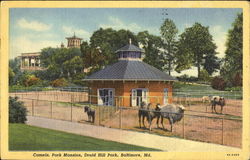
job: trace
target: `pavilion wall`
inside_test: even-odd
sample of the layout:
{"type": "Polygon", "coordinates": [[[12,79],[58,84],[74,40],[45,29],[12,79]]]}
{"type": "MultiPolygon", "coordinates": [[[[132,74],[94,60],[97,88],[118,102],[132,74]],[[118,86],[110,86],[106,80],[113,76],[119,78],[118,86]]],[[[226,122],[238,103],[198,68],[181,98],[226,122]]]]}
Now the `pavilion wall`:
{"type": "Polygon", "coordinates": [[[131,99],[132,89],[141,88],[147,88],[148,90],[148,102],[153,103],[154,106],[157,103],[163,104],[164,88],[168,88],[168,103],[172,103],[172,84],[171,82],[167,82],[147,81],[93,81],[88,84],[91,89],[90,95],[94,95],[91,98],[91,103],[96,104],[97,104],[97,95],[98,97],[97,90],[100,88],[111,88],[115,89],[114,94],[115,95],[114,100],[114,105],[119,106],[123,106],[130,107],[131,105],[131,99]]]}

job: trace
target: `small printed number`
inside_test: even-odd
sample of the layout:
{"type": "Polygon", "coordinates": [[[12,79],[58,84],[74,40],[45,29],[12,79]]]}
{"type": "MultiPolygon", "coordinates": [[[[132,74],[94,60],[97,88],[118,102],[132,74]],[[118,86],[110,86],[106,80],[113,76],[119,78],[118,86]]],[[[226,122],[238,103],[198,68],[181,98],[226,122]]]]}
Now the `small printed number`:
{"type": "Polygon", "coordinates": [[[241,154],[225,154],[228,156],[239,156],[241,154]]]}

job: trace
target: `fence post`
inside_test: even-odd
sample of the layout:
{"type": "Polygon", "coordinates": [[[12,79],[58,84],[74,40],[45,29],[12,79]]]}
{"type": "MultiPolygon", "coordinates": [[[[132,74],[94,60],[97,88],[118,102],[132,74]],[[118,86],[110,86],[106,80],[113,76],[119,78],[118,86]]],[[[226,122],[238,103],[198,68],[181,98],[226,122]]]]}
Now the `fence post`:
{"type": "Polygon", "coordinates": [[[78,97],[79,101],[80,103],[80,97],[81,95],[79,91],[78,95],[79,99],[78,97]]]}
{"type": "Polygon", "coordinates": [[[51,120],[53,117],[53,102],[51,100],[51,105],[50,103],[51,109],[51,120]]]}
{"type": "Polygon", "coordinates": [[[99,117],[99,127],[101,123],[101,117],[100,106],[96,105],[98,106],[98,110],[99,114],[98,113],[99,117]]]}
{"type": "Polygon", "coordinates": [[[91,94],[90,96],[90,100],[89,101],[91,105],[91,94]]]}
{"type": "Polygon", "coordinates": [[[34,116],[34,100],[32,98],[32,116],[34,116]]]}
{"type": "Polygon", "coordinates": [[[185,117],[185,114],[183,114],[183,139],[185,139],[185,119],[184,121],[185,117]]]}
{"type": "Polygon", "coordinates": [[[224,134],[223,136],[224,130],[224,118],[222,118],[222,146],[224,143],[224,134]]]}
{"type": "Polygon", "coordinates": [[[108,105],[108,118],[107,116],[108,120],[110,117],[110,107],[112,107],[108,105]]]}
{"type": "Polygon", "coordinates": [[[119,128],[122,129],[122,108],[120,106],[119,110],[120,108],[119,121],[119,128]]]}
{"type": "Polygon", "coordinates": [[[72,115],[73,117],[72,113],[73,103],[71,103],[71,123],[73,120],[72,115]]]}

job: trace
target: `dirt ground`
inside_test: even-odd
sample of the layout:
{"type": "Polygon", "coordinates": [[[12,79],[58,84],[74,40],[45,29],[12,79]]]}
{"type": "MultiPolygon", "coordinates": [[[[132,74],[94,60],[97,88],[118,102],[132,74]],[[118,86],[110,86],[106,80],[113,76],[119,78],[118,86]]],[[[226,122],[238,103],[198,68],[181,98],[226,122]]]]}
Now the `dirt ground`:
{"type": "MultiPolygon", "coordinates": [[[[185,114],[183,119],[173,125],[173,131],[169,132],[170,126],[167,119],[164,120],[164,127],[167,129],[162,129],[161,125],[157,129],[156,119],[153,120],[152,130],[151,133],[167,136],[174,136],[192,140],[228,145],[228,146],[241,147],[242,131],[242,121],[240,119],[242,115],[242,100],[235,100],[227,99],[226,105],[223,109],[223,113],[219,115],[221,107],[217,106],[217,110],[218,114],[212,113],[210,105],[201,103],[199,99],[195,98],[191,99],[189,97],[189,103],[182,101],[173,101],[176,103],[183,103],[186,109],[185,114]],[[237,120],[231,120],[232,118],[237,120]]],[[[86,114],[83,109],[83,105],[75,105],[67,102],[83,102],[88,100],[86,93],[49,91],[36,93],[30,92],[18,94],[18,95],[24,103],[28,110],[28,115],[71,121],[83,123],[90,123],[86,114]]],[[[138,115],[138,110],[133,108],[122,109],[121,111],[115,107],[98,107],[96,110],[96,115],[94,124],[114,128],[119,128],[138,131],[141,132],[149,132],[148,128],[148,124],[146,120],[145,121],[146,128],[139,128],[138,115]]],[[[16,94],[10,94],[13,96],[16,94]]]]}

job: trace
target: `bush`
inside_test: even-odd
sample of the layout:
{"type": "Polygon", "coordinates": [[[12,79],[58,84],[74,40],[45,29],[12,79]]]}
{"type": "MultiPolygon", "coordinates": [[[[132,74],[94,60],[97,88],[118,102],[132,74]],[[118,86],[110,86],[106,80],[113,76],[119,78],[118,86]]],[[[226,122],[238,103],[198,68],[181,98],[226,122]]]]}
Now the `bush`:
{"type": "Polygon", "coordinates": [[[9,123],[25,123],[26,119],[27,121],[26,117],[27,113],[27,109],[24,107],[23,102],[20,101],[19,102],[17,97],[13,98],[14,97],[9,97],[9,123]]]}
{"type": "Polygon", "coordinates": [[[31,76],[28,76],[24,84],[26,85],[24,86],[30,86],[39,84],[41,81],[41,80],[34,75],[29,75],[31,76]]]}
{"type": "Polygon", "coordinates": [[[182,75],[176,78],[180,81],[187,82],[197,82],[198,80],[198,78],[193,76],[188,76],[187,74],[183,74],[185,75],[182,75]]]}
{"type": "Polygon", "coordinates": [[[183,74],[185,75],[182,75],[176,78],[180,81],[188,81],[189,76],[187,74],[183,74]]]}
{"type": "Polygon", "coordinates": [[[51,82],[51,85],[54,87],[64,87],[68,85],[68,83],[66,79],[64,78],[59,78],[61,79],[57,79],[51,82]]]}
{"type": "Polygon", "coordinates": [[[226,86],[226,81],[221,77],[217,76],[213,78],[211,82],[212,89],[213,88],[219,90],[224,90],[226,86]]]}

